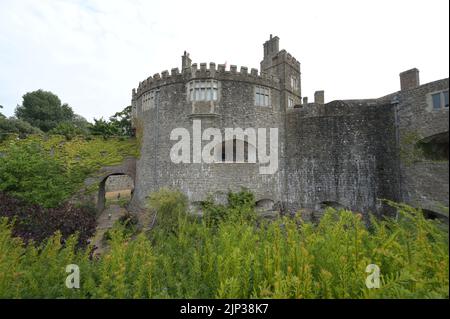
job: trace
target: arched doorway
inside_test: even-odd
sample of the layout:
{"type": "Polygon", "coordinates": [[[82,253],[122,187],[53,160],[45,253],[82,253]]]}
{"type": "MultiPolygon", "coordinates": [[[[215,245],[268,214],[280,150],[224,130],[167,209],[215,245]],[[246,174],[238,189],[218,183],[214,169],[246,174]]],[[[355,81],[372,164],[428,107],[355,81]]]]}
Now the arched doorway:
{"type": "Polygon", "coordinates": [[[131,200],[134,192],[134,181],[132,177],[126,174],[120,173],[114,173],[108,175],[101,180],[99,187],[97,201],[97,209],[100,214],[104,209],[110,205],[117,205],[121,207],[126,207],[131,200]]]}

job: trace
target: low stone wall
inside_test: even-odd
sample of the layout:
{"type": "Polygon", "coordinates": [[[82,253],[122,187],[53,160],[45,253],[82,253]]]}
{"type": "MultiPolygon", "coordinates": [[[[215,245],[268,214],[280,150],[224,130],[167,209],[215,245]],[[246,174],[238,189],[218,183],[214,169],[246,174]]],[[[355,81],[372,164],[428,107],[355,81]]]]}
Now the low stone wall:
{"type": "Polygon", "coordinates": [[[108,192],[116,192],[116,191],[132,189],[134,188],[134,183],[131,177],[130,177],[126,175],[118,175],[116,176],[109,176],[105,183],[105,191],[108,192]]]}

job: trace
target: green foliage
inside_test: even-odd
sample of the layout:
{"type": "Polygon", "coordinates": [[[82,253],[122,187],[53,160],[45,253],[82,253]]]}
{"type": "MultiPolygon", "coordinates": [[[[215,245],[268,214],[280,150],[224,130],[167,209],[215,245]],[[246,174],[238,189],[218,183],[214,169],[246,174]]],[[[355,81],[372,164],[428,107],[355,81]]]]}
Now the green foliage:
{"type": "Polygon", "coordinates": [[[61,203],[70,191],[67,187],[66,180],[68,173],[64,166],[47,152],[37,143],[32,143],[22,146],[12,144],[5,157],[0,157],[0,190],[9,193],[18,198],[34,204],[39,203],[46,207],[53,207],[61,203]]]}
{"type": "Polygon", "coordinates": [[[49,133],[55,135],[60,135],[65,136],[66,140],[70,140],[77,136],[84,135],[84,136],[88,135],[89,132],[78,127],[72,123],[70,122],[61,122],[63,123],[59,123],[56,127],[52,129],[49,133]]]}
{"type": "Polygon", "coordinates": [[[67,104],[61,104],[59,97],[51,92],[40,90],[27,93],[23,96],[23,101],[22,106],[18,106],[16,109],[15,114],[18,118],[29,123],[33,126],[37,127],[43,131],[47,132],[56,127],[60,123],[70,121],[74,118],[74,113],[71,107],[67,104]]]}
{"type": "Polygon", "coordinates": [[[29,123],[13,117],[9,118],[4,117],[0,116],[0,142],[5,139],[11,134],[18,134],[22,136],[30,134],[42,134],[43,132],[39,129],[29,124],[29,123]]]}
{"type": "Polygon", "coordinates": [[[131,115],[132,107],[131,105],[126,107],[120,112],[115,113],[110,119],[111,122],[116,124],[120,129],[121,131],[121,135],[130,136],[134,135],[133,134],[131,124],[131,115]]]}
{"type": "Polygon", "coordinates": [[[112,138],[107,140],[100,138],[90,138],[76,137],[69,141],[61,136],[52,136],[44,138],[37,136],[31,136],[26,139],[20,140],[11,138],[0,144],[0,153],[5,153],[0,159],[0,189],[28,202],[42,205],[46,207],[54,207],[71,196],[82,187],[85,179],[102,167],[120,164],[127,156],[139,156],[135,139],[112,138]]]}
{"type": "MultiPolygon", "coordinates": [[[[97,259],[88,259],[89,250],[75,250],[73,239],[61,246],[58,234],[41,247],[25,246],[17,239],[12,238],[10,227],[5,221],[0,223],[0,297],[7,298],[41,297],[50,298],[62,297],[69,298],[448,298],[449,278],[448,233],[441,231],[436,222],[424,219],[422,213],[405,205],[397,205],[399,219],[373,220],[370,228],[366,227],[360,216],[349,211],[328,209],[318,225],[287,218],[256,226],[254,221],[225,218],[212,228],[205,223],[185,218],[178,218],[177,232],[154,230],[150,241],[144,234],[133,235],[120,222],[109,233],[109,249],[97,259]],[[65,267],[68,263],[80,265],[81,289],[65,289],[65,267]],[[364,283],[368,274],[365,270],[368,264],[377,264],[381,272],[381,288],[369,290],[364,283]]],[[[185,215],[185,199],[177,193],[165,191],[153,197],[155,209],[176,216],[185,215]]],[[[233,198],[245,205],[245,197],[234,194],[233,198]]]]}
{"type": "Polygon", "coordinates": [[[254,194],[246,189],[242,189],[239,193],[228,192],[228,206],[221,204],[216,204],[211,198],[203,202],[202,203],[202,209],[204,213],[205,222],[210,226],[216,226],[220,223],[227,220],[250,222],[256,220],[255,203],[254,194]]]}
{"type": "Polygon", "coordinates": [[[93,135],[98,135],[106,137],[115,136],[132,136],[133,134],[131,126],[131,106],[128,106],[123,110],[114,114],[114,115],[109,118],[109,121],[104,120],[103,118],[98,119],[94,119],[94,124],[90,126],[90,130],[93,135]]]}
{"type": "Polygon", "coordinates": [[[58,123],[56,127],[49,131],[50,134],[55,135],[61,135],[65,136],[67,140],[70,140],[77,136],[89,136],[90,132],[89,128],[91,124],[83,117],[79,115],[75,115],[71,121],[62,122],[58,123]]]}
{"type": "Polygon", "coordinates": [[[152,210],[157,214],[157,225],[159,229],[165,232],[174,233],[178,230],[179,220],[186,216],[186,212],[188,204],[186,196],[180,192],[176,191],[172,191],[168,189],[164,188],[154,193],[150,196],[148,203],[148,207],[152,210]]]}

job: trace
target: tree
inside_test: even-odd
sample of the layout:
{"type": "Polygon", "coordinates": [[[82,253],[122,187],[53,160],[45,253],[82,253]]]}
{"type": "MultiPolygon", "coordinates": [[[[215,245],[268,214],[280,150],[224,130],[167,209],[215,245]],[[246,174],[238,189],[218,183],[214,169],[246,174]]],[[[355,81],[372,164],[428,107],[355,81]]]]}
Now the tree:
{"type": "Polygon", "coordinates": [[[2,141],[4,137],[9,134],[18,134],[22,135],[31,134],[39,134],[43,132],[39,129],[30,125],[29,123],[13,117],[8,118],[0,116],[0,141],[2,141]]]}
{"type": "MultiPolygon", "coordinates": [[[[2,118],[6,118],[5,117],[0,111],[0,119],[2,118]]],[[[4,106],[0,105],[0,109],[4,108],[2,107],[4,106]]]]}
{"type": "Polygon", "coordinates": [[[98,120],[94,118],[94,124],[90,128],[91,133],[94,135],[101,135],[105,137],[112,136],[132,136],[133,132],[131,126],[131,106],[128,106],[120,112],[115,113],[114,115],[110,117],[108,121],[107,121],[102,118],[98,119],[98,120]]]}
{"type": "Polygon", "coordinates": [[[86,136],[90,134],[89,128],[90,124],[85,118],[79,115],[75,114],[72,120],[64,122],[60,122],[56,127],[49,131],[50,134],[63,135],[69,140],[76,136],[86,136]]]}
{"type": "Polygon", "coordinates": [[[23,96],[23,101],[22,106],[17,106],[15,113],[18,118],[27,122],[36,127],[40,128],[42,131],[47,132],[56,127],[59,123],[64,122],[72,121],[74,117],[74,113],[71,107],[67,104],[61,104],[59,97],[51,92],[40,90],[27,93],[23,96]]]}
{"type": "Polygon", "coordinates": [[[110,119],[111,122],[116,123],[116,126],[120,129],[121,133],[121,135],[130,136],[132,135],[131,116],[131,111],[132,107],[131,105],[126,107],[120,112],[115,113],[110,119]]]}

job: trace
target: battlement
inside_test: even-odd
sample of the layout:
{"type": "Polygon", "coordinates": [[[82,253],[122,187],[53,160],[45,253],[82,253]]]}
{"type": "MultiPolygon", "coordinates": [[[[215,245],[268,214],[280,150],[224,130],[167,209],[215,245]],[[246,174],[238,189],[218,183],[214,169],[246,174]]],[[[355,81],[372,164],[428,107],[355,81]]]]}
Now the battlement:
{"type": "Polygon", "coordinates": [[[279,51],[277,55],[276,55],[272,58],[273,62],[273,64],[284,62],[292,66],[296,70],[299,72],[300,72],[300,62],[299,62],[289,53],[285,50],[284,49],[280,51],[279,51]]]}
{"type": "Polygon", "coordinates": [[[213,62],[208,63],[193,63],[180,71],[178,68],[172,68],[171,71],[165,70],[160,73],[157,73],[140,82],[133,94],[133,99],[138,98],[144,92],[163,86],[178,83],[185,83],[195,79],[211,78],[220,81],[235,81],[248,82],[256,84],[275,88],[279,88],[280,80],[276,77],[263,72],[259,72],[255,67],[250,69],[246,66],[242,66],[238,69],[237,65],[230,65],[228,70],[225,64],[217,64],[213,62]]]}
{"type": "Polygon", "coordinates": [[[255,68],[249,68],[245,66],[241,66],[239,69],[236,65],[230,65],[228,70],[225,64],[218,64],[216,69],[216,63],[210,62],[208,68],[207,63],[193,63],[190,68],[185,68],[183,73],[188,75],[194,78],[209,77],[213,77],[217,75],[229,75],[242,76],[243,78],[247,77],[250,79],[258,79],[270,81],[274,84],[280,83],[277,77],[268,74],[264,72],[260,72],[255,68]]]}

